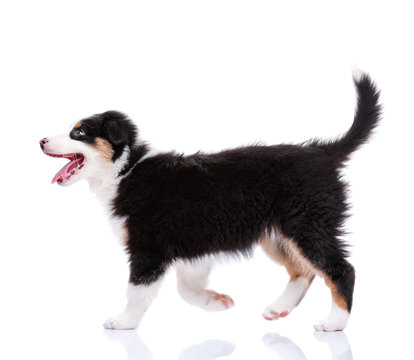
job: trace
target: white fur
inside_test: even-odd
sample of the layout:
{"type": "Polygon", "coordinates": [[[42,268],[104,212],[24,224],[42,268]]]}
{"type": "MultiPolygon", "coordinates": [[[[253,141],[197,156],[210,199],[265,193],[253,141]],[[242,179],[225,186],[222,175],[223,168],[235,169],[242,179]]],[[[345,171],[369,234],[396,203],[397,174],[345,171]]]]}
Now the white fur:
{"type": "Polygon", "coordinates": [[[109,318],[103,325],[106,329],[122,330],[131,329],[135,329],[143,318],[143,316],[155,297],[162,281],[162,277],[156,281],[149,285],[136,285],[129,283],[127,290],[127,304],[124,310],[117,316],[113,318],[109,318]]]}
{"type": "Polygon", "coordinates": [[[97,188],[95,193],[98,200],[100,201],[109,220],[110,225],[114,235],[118,238],[119,242],[123,244],[123,232],[125,223],[127,219],[126,217],[120,217],[113,215],[113,211],[111,207],[111,204],[115,197],[116,196],[119,184],[122,178],[117,176],[126,163],[129,155],[129,148],[126,148],[123,152],[121,156],[112,164],[112,168],[108,169],[104,179],[99,187],[97,188]]]}
{"type": "Polygon", "coordinates": [[[271,305],[266,308],[263,314],[264,317],[270,319],[276,319],[280,317],[280,314],[286,314],[286,315],[292,311],[304,296],[310,284],[308,279],[304,277],[300,277],[294,281],[290,281],[287,285],[284,291],[278,299],[274,301],[271,305]]]}
{"type": "Polygon", "coordinates": [[[341,309],[333,300],[331,311],[328,318],[314,325],[315,330],[320,331],[342,331],[346,326],[350,315],[348,311],[341,309]]]}
{"type": "Polygon", "coordinates": [[[362,78],[364,74],[364,72],[356,66],[355,66],[353,67],[352,68],[352,76],[355,82],[359,82],[362,78]]]}
{"type": "Polygon", "coordinates": [[[177,288],[181,297],[190,304],[204,309],[208,311],[216,311],[225,310],[235,305],[234,302],[228,295],[220,294],[212,290],[208,290],[206,289],[208,277],[211,267],[213,256],[206,256],[202,258],[192,261],[179,261],[175,264],[177,276],[177,288]]]}

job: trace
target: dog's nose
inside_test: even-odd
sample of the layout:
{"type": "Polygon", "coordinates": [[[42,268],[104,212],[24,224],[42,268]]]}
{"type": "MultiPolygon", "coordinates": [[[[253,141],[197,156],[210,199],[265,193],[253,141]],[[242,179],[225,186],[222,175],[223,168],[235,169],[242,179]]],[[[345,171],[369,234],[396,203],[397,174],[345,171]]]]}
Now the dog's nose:
{"type": "Polygon", "coordinates": [[[44,138],[40,140],[40,146],[43,151],[44,148],[44,143],[45,145],[48,141],[48,139],[46,138],[44,138]]]}

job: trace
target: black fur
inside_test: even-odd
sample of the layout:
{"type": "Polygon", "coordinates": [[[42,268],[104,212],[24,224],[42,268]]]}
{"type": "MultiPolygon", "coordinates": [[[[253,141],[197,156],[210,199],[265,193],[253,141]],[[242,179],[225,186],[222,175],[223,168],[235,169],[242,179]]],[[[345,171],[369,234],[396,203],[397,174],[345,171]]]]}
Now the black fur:
{"type": "Polygon", "coordinates": [[[91,117],[82,121],[82,126],[85,130],[85,136],[71,134],[74,139],[88,142],[97,137],[103,137],[111,143],[115,151],[114,162],[128,144],[131,150],[128,163],[122,171],[117,195],[113,202],[113,215],[125,217],[129,236],[127,247],[130,259],[130,281],[135,284],[150,284],[162,275],[171,263],[178,259],[195,259],[206,255],[224,252],[235,255],[248,255],[264,233],[277,229],[294,241],[303,256],[331,280],[350,311],[355,277],[353,267],[346,260],[347,255],[346,246],[340,238],[348,207],[346,200],[345,185],[341,179],[340,168],[349,155],[368,139],[380,116],[379,93],[368,76],[363,76],[356,84],[358,103],[353,124],[348,132],[339,140],[330,142],[314,141],[300,145],[248,146],[213,154],[199,153],[189,156],[172,153],[163,153],[140,161],[148,150],[145,145],[135,146],[137,129],[125,115],[113,111],[91,117]]]}
{"type": "Polygon", "coordinates": [[[367,142],[373,130],[378,124],[378,120],[381,113],[381,107],[379,103],[380,94],[369,76],[363,73],[362,78],[355,82],[355,86],[357,91],[358,103],[353,124],[347,133],[341,139],[331,142],[327,142],[315,141],[309,145],[322,148],[331,156],[341,161],[363,144],[367,142]]]}
{"type": "Polygon", "coordinates": [[[124,150],[125,146],[133,147],[137,137],[138,131],[134,123],[123,114],[117,111],[108,111],[103,113],[94,115],[82,120],[81,121],[81,127],[76,127],[70,132],[70,136],[72,139],[82,141],[91,144],[95,142],[96,138],[101,138],[107,140],[111,145],[114,151],[112,161],[117,160],[124,150]],[[84,134],[79,134],[79,130],[83,130],[84,134]]]}

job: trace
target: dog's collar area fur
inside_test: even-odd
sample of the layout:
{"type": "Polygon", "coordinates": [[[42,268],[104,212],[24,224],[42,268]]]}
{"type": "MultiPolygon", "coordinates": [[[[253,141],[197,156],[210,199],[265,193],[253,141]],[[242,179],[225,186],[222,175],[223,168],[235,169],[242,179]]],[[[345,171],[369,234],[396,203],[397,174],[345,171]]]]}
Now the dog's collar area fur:
{"type": "Polygon", "coordinates": [[[129,154],[127,162],[125,165],[118,174],[119,177],[123,177],[127,175],[141,159],[143,159],[150,151],[149,147],[147,144],[143,143],[143,144],[133,147],[132,150],[129,150],[129,154]]]}

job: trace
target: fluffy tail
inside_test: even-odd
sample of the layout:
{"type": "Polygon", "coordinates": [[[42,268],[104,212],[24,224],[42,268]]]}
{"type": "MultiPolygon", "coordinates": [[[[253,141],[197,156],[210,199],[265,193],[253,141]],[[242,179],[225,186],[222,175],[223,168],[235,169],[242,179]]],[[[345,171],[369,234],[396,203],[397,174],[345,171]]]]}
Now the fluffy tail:
{"type": "Polygon", "coordinates": [[[381,117],[381,106],[379,102],[380,93],[375,84],[366,73],[364,73],[354,74],[354,81],[357,93],[358,100],[353,123],[351,127],[346,134],[336,140],[328,142],[314,141],[311,145],[325,150],[330,156],[335,158],[339,161],[343,161],[363,144],[368,141],[374,129],[378,124],[381,117]]]}

